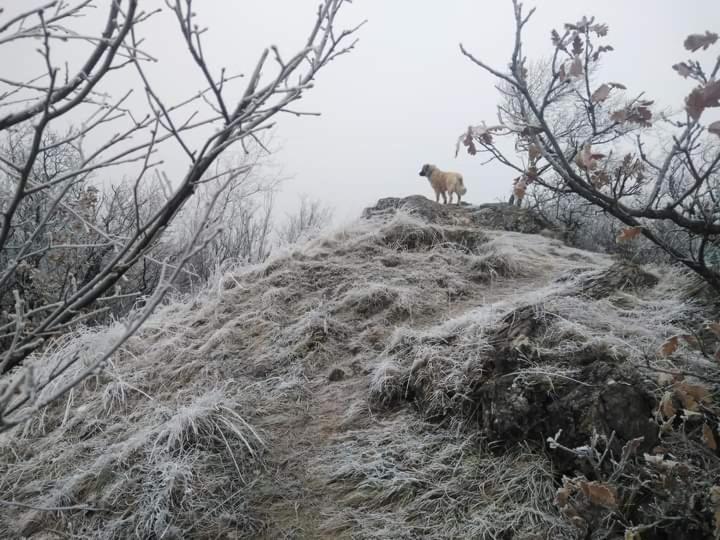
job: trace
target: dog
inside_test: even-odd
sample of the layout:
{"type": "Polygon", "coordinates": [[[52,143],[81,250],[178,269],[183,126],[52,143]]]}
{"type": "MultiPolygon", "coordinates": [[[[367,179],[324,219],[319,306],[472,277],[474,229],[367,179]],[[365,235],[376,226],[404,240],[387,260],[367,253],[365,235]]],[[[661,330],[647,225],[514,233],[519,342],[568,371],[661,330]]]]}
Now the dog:
{"type": "Polygon", "coordinates": [[[455,172],[448,172],[442,171],[432,164],[424,164],[419,175],[427,178],[435,192],[437,203],[442,195],[444,205],[448,203],[447,195],[449,192],[449,203],[452,204],[453,193],[457,195],[457,205],[460,205],[461,197],[466,194],[467,190],[464,184],[462,175],[455,172]]]}

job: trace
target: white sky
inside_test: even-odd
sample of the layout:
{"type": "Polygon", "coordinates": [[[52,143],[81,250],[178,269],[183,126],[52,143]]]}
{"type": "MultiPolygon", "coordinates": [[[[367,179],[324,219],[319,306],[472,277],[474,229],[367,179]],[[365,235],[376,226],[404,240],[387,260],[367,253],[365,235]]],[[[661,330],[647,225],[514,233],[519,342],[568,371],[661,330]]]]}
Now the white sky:
{"type": "MultiPolygon", "coordinates": [[[[468,125],[496,119],[494,80],[462,56],[457,45],[461,42],[477,56],[500,68],[507,65],[513,38],[512,10],[510,0],[357,0],[347,6],[343,21],[349,26],[368,18],[355,51],[339,59],[319,74],[315,87],[296,108],[323,113],[322,118],[282,118],[275,141],[281,148],[273,158],[289,177],[279,201],[281,211],[292,208],[298,194],[305,193],[332,206],[340,220],[353,218],[382,196],[433,195],[427,181],[417,175],[425,161],[465,174],[468,202],[479,203],[508,198],[512,173],[497,164],[481,166],[481,157],[454,156],[455,139],[468,125]]],[[[661,105],[679,108],[692,85],[672,72],[671,65],[688,57],[681,44],[688,33],[720,30],[720,3],[716,0],[690,0],[681,4],[675,0],[608,0],[604,2],[585,0],[547,0],[525,3],[539,8],[528,29],[526,51],[532,59],[548,54],[550,29],[591,14],[610,25],[609,41],[616,49],[607,56],[603,74],[609,80],[625,83],[631,92],[644,90],[661,105]]],[[[249,72],[263,47],[274,43],[289,54],[301,45],[314,17],[317,0],[195,0],[200,24],[210,27],[203,44],[216,74],[224,65],[231,72],[249,72]]],[[[146,48],[160,60],[151,73],[159,92],[170,101],[186,96],[200,88],[180,42],[172,15],[165,10],[145,26],[146,48]]],[[[13,79],[29,72],[30,49],[0,58],[6,76],[13,79]]],[[[79,22],[89,28],[101,24],[109,2],[98,0],[97,16],[79,22]]],[[[0,0],[9,11],[38,3],[0,0]]],[[[111,89],[119,94],[131,82],[117,79],[111,89]]],[[[158,0],[145,0],[143,7],[163,6],[158,0]]],[[[169,172],[180,175],[185,168],[169,166],[169,172]]]]}

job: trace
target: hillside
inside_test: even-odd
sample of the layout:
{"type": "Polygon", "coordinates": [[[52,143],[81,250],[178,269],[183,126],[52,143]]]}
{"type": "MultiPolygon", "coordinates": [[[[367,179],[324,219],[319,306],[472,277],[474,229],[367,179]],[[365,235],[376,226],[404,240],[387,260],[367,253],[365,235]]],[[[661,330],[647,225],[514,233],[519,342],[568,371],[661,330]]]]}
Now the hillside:
{"type": "MultiPolygon", "coordinates": [[[[72,392],[68,399],[37,414],[31,423],[0,438],[0,537],[5,538],[619,538],[712,538],[720,511],[720,459],[717,452],[717,388],[709,382],[664,372],[718,373],[712,360],[686,347],[668,360],[656,354],[664,342],[707,316],[685,294],[690,279],[673,267],[641,267],[566,246],[532,213],[502,205],[443,207],[420,197],[382,200],[357,223],[273,258],[269,263],[226,273],[197,297],[163,306],[113,361],[112,367],[72,392]]],[[[118,326],[79,331],[50,352],[54,355],[84,354],[102,347],[118,326]]]]}

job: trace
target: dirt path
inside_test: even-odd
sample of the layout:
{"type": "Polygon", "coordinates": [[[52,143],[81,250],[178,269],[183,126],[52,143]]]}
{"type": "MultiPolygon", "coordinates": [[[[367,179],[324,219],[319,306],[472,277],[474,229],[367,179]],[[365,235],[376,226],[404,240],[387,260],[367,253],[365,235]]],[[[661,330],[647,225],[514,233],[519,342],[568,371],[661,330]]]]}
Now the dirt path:
{"type": "MultiPolygon", "coordinates": [[[[307,539],[338,538],[337,534],[324,533],[322,527],[324,511],[337,506],[337,501],[328,495],[328,478],[318,477],[311,472],[310,466],[341,433],[371,425],[375,421],[367,403],[368,376],[375,367],[376,359],[369,355],[358,357],[338,358],[332,366],[344,370],[345,379],[334,382],[328,381],[328,369],[319,369],[309,377],[305,385],[306,399],[297,403],[292,413],[276,417],[260,427],[273,434],[272,471],[276,485],[285,487],[282,493],[275,491],[266,499],[263,510],[269,526],[263,538],[288,538],[307,539]]],[[[473,293],[434,312],[405,323],[408,328],[421,330],[462,315],[468,311],[479,307],[503,302],[549,284],[553,276],[549,273],[538,276],[497,282],[476,288],[473,293]]]]}

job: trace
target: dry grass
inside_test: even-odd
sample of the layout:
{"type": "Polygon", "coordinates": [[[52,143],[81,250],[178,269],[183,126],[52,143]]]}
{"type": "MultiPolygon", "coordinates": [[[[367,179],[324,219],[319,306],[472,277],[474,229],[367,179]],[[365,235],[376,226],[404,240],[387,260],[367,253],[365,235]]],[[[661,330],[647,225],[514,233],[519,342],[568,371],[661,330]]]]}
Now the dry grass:
{"type": "Polygon", "coordinates": [[[501,456],[493,456],[476,436],[418,422],[410,416],[400,414],[379,422],[370,429],[347,432],[321,454],[312,466],[312,474],[328,478],[330,494],[337,502],[324,509],[323,530],[333,536],[349,532],[356,538],[476,538],[480,539],[525,538],[535,535],[551,538],[572,537],[572,529],[562,520],[552,504],[555,489],[552,470],[548,461],[539,454],[521,450],[501,456]]]}
{"type": "MultiPolygon", "coordinates": [[[[86,538],[189,538],[316,537],[389,538],[448,537],[481,538],[574,538],[573,530],[551,504],[558,480],[546,454],[536,445],[515,445],[506,453],[491,453],[477,419],[478,390],[498,369],[498,335],[514,314],[532,312],[538,322],[512,337],[506,376],[513,383],[513,400],[520,412],[539,391],[554,396],[571,387],[583,367],[572,363],[595,351],[633,366],[678,367],[654,354],[664,339],[680,331],[697,309],[680,295],[687,278],[671,269],[658,269],[656,286],[592,295],[582,293],[614,262],[608,257],[568,248],[544,237],[427,222],[398,212],[388,221],[364,221],[284,252],[261,266],[237,269],[218,276],[195,298],[177,299],[160,309],[104,370],[59,402],[37,412],[29,423],[0,436],[0,538],[43,533],[86,538]],[[330,384],[326,375],[338,366],[348,377],[330,384]]],[[[123,328],[121,324],[70,334],[33,361],[40,379],[77,354],[85,362],[123,328]]],[[[685,350],[682,367],[703,366],[701,356],[685,350]]]]}

